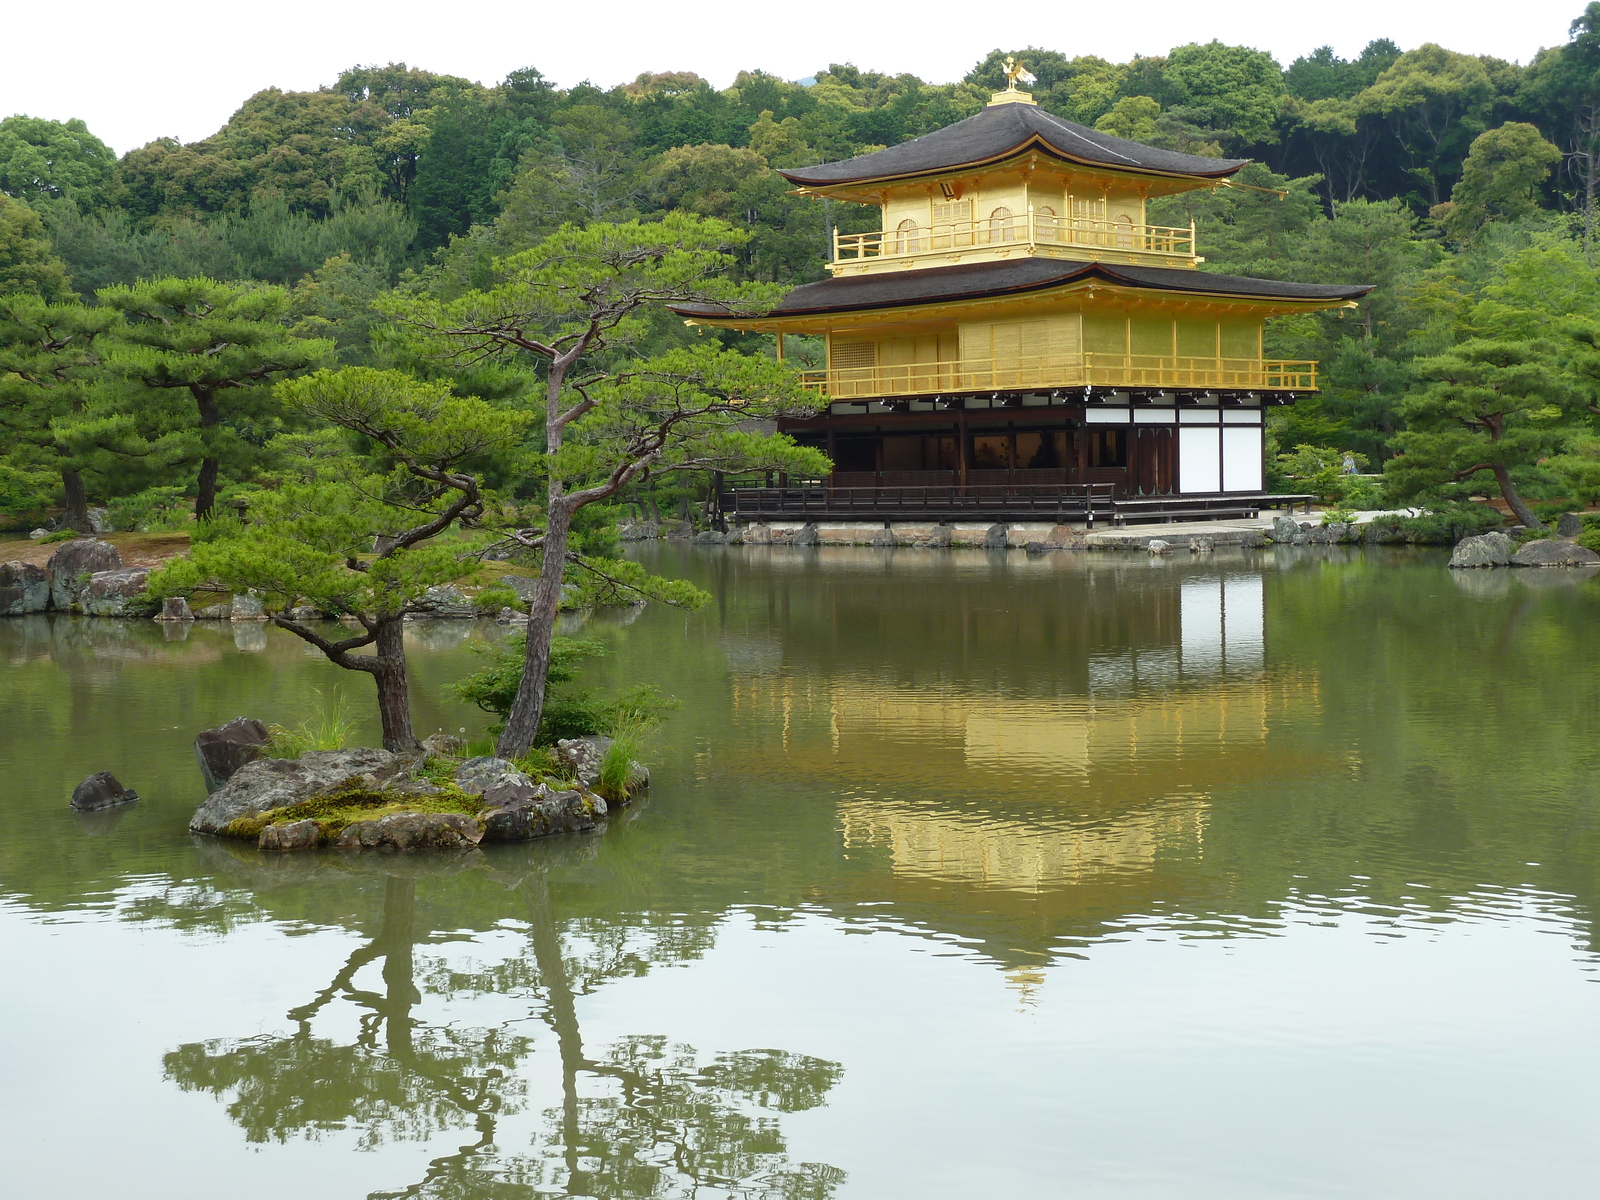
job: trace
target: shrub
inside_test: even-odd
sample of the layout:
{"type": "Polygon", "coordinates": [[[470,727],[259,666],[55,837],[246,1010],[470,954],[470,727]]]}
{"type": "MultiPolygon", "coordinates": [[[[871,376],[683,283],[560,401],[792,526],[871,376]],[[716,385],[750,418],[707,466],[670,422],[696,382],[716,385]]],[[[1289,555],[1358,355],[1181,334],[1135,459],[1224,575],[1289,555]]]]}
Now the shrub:
{"type": "Polygon", "coordinates": [[[483,587],[473,598],[473,603],[479,612],[494,615],[506,607],[523,612],[527,612],[527,605],[523,603],[514,588],[504,583],[495,583],[483,587]]]}
{"type": "Polygon", "coordinates": [[[1441,504],[1415,517],[1400,519],[1399,526],[1407,541],[1416,544],[1445,544],[1452,545],[1466,537],[1478,535],[1503,526],[1503,519],[1499,511],[1486,505],[1466,503],[1462,504],[1441,504]]]}
{"type": "MultiPolygon", "coordinates": [[[[583,660],[604,655],[605,647],[597,641],[556,636],[552,641],[545,705],[535,743],[543,746],[567,738],[610,734],[627,723],[646,725],[657,723],[677,703],[648,685],[641,685],[610,698],[601,698],[572,686],[583,660]]],[[[510,711],[522,678],[525,635],[515,633],[500,646],[479,650],[491,660],[485,668],[452,685],[456,695],[475,704],[498,718],[490,733],[497,733],[510,711]]]]}
{"type": "Polygon", "coordinates": [[[107,506],[107,518],[109,527],[116,530],[153,532],[186,530],[191,527],[191,500],[184,495],[185,489],[181,486],[156,486],[131,495],[110,501],[107,506]]]}
{"type": "Polygon", "coordinates": [[[75,530],[68,528],[50,533],[38,539],[38,544],[51,544],[76,539],[84,535],[75,530]]]}
{"type": "Polygon", "coordinates": [[[1584,529],[1575,540],[1577,544],[1597,553],[1600,554],[1600,524],[1591,524],[1586,521],[1584,529]]]}

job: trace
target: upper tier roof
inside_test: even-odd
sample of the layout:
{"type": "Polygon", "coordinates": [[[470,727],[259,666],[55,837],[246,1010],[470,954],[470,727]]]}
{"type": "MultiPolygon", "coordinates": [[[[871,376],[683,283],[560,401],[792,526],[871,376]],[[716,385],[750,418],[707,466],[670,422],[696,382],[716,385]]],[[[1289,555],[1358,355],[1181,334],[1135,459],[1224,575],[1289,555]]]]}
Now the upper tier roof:
{"type": "Polygon", "coordinates": [[[1128,171],[1215,178],[1230,176],[1250,161],[1210,158],[1160,149],[1116,137],[1052,115],[1029,103],[994,104],[966,119],[907,142],[847,160],[778,172],[797,185],[818,187],[909,178],[1001,161],[1033,145],[1055,156],[1075,162],[1128,171]]]}
{"type": "MultiPolygon", "coordinates": [[[[1373,290],[1373,285],[1305,284],[1208,273],[1194,270],[1025,257],[1017,259],[862,275],[840,276],[796,287],[765,318],[778,318],[890,308],[1021,294],[1097,278],[1109,285],[1161,291],[1253,299],[1335,302],[1355,299],[1373,290]]],[[[725,318],[735,315],[717,304],[674,305],[671,310],[686,317],[725,318]]]]}

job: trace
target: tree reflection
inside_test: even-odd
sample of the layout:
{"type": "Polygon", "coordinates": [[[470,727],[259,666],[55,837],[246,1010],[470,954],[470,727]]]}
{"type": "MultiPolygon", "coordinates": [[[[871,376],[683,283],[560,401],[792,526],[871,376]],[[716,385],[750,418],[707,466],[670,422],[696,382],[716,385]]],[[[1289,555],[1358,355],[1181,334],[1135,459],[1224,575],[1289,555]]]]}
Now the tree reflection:
{"type": "MultiPolygon", "coordinates": [[[[473,1137],[430,1161],[421,1179],[402,1189],[370,1193],[372,1200],[523,1197],[561,1195],[615,1198],[736,1197],[742,1200],[822,1200],[833,1195],[844,1173],[826,1164],[790,1162],[779,1114],[818,1107],[843,1073],[838,1064],[777,1050],[747,1050],[702,1061],[692,1048],[652,1035],[625,1037],[592,1055],[584,1047],[576,1000],[608,980],[640,974],[660,958],[624,949],[625,937],[595,938],[590,953],[569,956],[543,872],[518,885],[526,906],[527,940],[514,957],[477,971],[456,971],[420,964],[415,947],[432,932],[419,928],[414,878],[387,877],[381,927],[308,1002],[288,1012],[293,1033],[187,1044],[165,1056],[166,1076],[184,1089],[228,1098],[228,1114],[257,1144],[356,1128],[362,1148],[467,1129],[473,1137]],[[560,1104],[541,1112],[527,1151],[506,1148],[507,1120],[527,1108],[529,1080],[523,1068],[540,1039],[514,1032],[516,1023],[474,1029],[418,1016],[425,999],[463,993],[531,994],[539,1001],[533,1015],[553,1033],[560,1066],[560,1104]],[[317,1030],[335,1023],[346,1004],[357,1012],[355,1037],[346,1043],[317,1030]],[[382,985],[361,986],[374,965],[382,985]]],[[[702,938],[689,938],[691,957],[702,938]]]]}

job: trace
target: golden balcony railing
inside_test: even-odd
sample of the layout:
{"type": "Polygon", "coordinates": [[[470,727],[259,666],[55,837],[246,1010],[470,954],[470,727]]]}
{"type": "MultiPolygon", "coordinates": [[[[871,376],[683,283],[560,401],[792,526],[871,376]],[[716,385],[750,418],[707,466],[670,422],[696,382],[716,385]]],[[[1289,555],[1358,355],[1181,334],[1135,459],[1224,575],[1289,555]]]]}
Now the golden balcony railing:
{"type": "Polygon", "coordinates": [[[1187,258],[1195,256],[1195,230],[1192,223],[1188,228],[1135,224],[1128,220],[1107,220],[1084,217],[1059,217],[1031,209],[1011,215],[953,223],[924,225],[903,222],[895,230],[850,234],[834,231],[834,259],[836,263],[875,259],[906,258],[977,248],[1058,246],[1100,249],[1187,258]]]}
{"type": "Polygon", "coordinates": [[[1316,390],[1317,362],[1303,361],[1095,353],[1074,356],[1043,356],[996,360],[973,360],[851,367],[801,373],[805,386],[835,400],[1077,387],[1193,390],[1197,389],[1293,391],[1316,390]]]}

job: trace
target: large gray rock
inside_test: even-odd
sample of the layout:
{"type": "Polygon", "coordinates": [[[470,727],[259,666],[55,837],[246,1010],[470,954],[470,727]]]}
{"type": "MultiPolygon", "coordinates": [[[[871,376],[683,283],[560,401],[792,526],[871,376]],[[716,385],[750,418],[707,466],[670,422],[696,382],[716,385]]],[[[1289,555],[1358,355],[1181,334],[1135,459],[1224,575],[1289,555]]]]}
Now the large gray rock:
{"type": "Polygon", "coordinates": [[[727,536],[724,532],[713,529],[698,532],[693,539],[695,543],[719,545],[726,543],[727,536]]]}
{"type": "Polygon", "coordinates": [[[613,739],[596,736],[558,740],[553,747],[554,756],[574,777],[584,788],[592,788],[599,779],[602,761],[613,739]]]}
{"type": "Polygon", "coordinates": [[[252,718],[238,717],[222,726],[201,731],[194,740],[194,750],[208,793],[214,792],[246,765],[264,755],[269,736],[266,726],[260,721],[252,718]]]}
{"type": "Polygon", "coordinates": [[[216,620],[223,621],[231,620],[231,604],[215,603],[201,608],[193,613],[195,620],[206,621],[216,620]]]}
{"type": "Polygon", "coordinates": [[[89,537],[66,542],[52,554],[45,567],[49,580],[52,607],[61,612],[77,611],[81,594],[95,573],[120,569],[123,565],[119,552],[110,543],[89,537]]]}
{"type": "Polygon", "coordinates": [[[235,594],[228,607],[228,619],[235,622],[265,621],[267,617],[262,599],[252,594],[235,594]]]}
{"type": "Polygon", "coordinates": [[[986,529],[983,546],[988,549],[1005,548],[1009,545],[1009,527],[1003,524],[995,524],[986,529]]]}
{"type": "Polygon", "coordinates": [[[416,756],[397,755],[380,749],[355,748],[336,751],[311,751],[294,760],[263,758],[245,764],[199,807],[189,823],[190,831],[201,833],[220,833],[232,821],[298,802],[330,790],[351,777],[367,777],[378,785],[390,783],[416,762],[416,756]]]}
{"type": "Polygon", "coordinates": [[[1158,557],[1170,554],[1172,548],[1169,542],[1162,539],[1151,539],[1146,545],[1147,554],[1152,557],[1158,557]]]}
{"type": "Polygon", "coordinates": [[[1583,531],[1583,524],[1580,514],[1574,512],[1562,513],[1557,522],[1556,529],[1556,536],[1567,539],[1577,538],[1583,531]]]}
{"type": "Polygon", "coordinates": [[[521,788],[533,788],[536,782],[508,760],[491,756],[481,756],[466,760],[456,769],[455,780],[461,790],[470,794],[486,795],[498,787],[508,785],[521,788]]]}
{"type": "Polygon", "coordinates": [[[603,798],[574,790],[553,793],[540,784],[525,795],[509,796],[483,814],[484,841],[523,841],[555,834],[592,830],[608,811],[603,798]]]}
{"type": "Polygon", "coordinates": [[[1215,549],[1215,538],[1208,535],[1191,536],[1188,545],[1189,551],[1193,554],[1201,555],[1213,553],[1215,549]]]}
{"type": "Polygon", "coordinates": [[[13,616],[45,611],[49,607],[51,591],[47,572],[41,566],[17,561],[0,564],[0,616],[13,616]]]}
{"type": "Polygon", "coordinates": [[[99,772],[86,778],[76,786],[71,798],[71,807],[81,812],[97,811],[138,800],[137,792],[123,787],[110,772],[99,772]]]}
{"type": "Polygon", "coordinates": [[[793,542],[794,546],[814,546],[819,545],[820,541],[819,533],[814,523],[808,523],[794,533],[793,542]]]}
{"type": "Polygon", "coordinates": [[[1542,539],[1524,544],[1510,559],[1510,565],[1516,567],[1543,567],[1588,565],[1600,563],[1600,556],[1585,547],[1560,539],[1542,539]]]}
{"type": "Polygon", "coordinates": [[[1495,530],[1484,534],[1463,538],[1455,547],[1448,566],[1459,569],[1498,567],[1508,565],[1516,548],[1515,543],[1505,534],[1495,530]]]}
{"type": "Polygon", "coordinates": [[[351,823],[344,829],[334,843],[337,849],[378,849],[407,850],[418,849],[467,849],[477,845],[484,837],[483,827],[476,819],[457,813],[408,813],[402,812],[369,821],[351,823]]]}
{"type": "Polygon", "coordinates": [[[79,606],[84,613],[92,616],[125,618],[150,616],[159,605],[147,594],[147,583],[151,569],[139,567],[124,567],[94,573],[79,597],[79,606]]]}
{"type": "Polygon", "coordinates": [[[510,587],[514,590],[520,601],[526,604],[531,604],[536,597],[538,582],[536,577],[508,574],[500,578],[497,582],[510,587]]]}
{"type": "Polygon", "coordinates": [[[893,548],[896,544],[896,538],[891,528],[881,528],[875,532],[869,542],[870,546],[877,548],[893,548]]]}
{"type": "Polygon", "coordinates": [[[421,615],[447,619],[464,619],[477,617],[478,613],[474,604],[454,585],[437,585],[426,590],[413,606],[421,615]]]}
{"type": "Polygon", "coordinates": [[[1283,515],[1274,518],[1270,536],[1274,542],[1282,544],[1290,544],[1300,532],[1300,526],[1291,517],[1283,515]]]}

